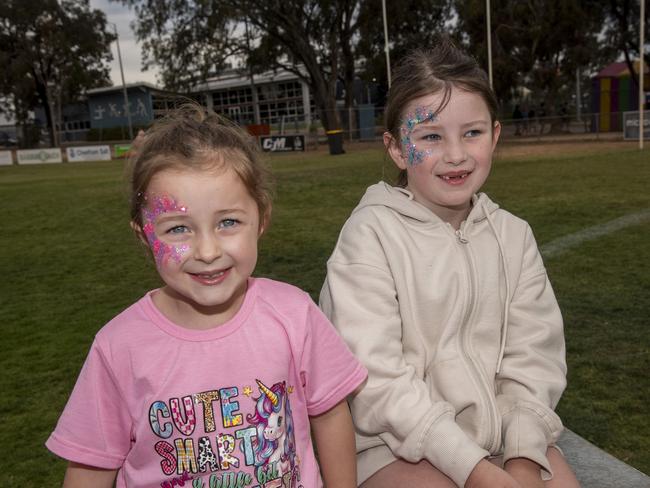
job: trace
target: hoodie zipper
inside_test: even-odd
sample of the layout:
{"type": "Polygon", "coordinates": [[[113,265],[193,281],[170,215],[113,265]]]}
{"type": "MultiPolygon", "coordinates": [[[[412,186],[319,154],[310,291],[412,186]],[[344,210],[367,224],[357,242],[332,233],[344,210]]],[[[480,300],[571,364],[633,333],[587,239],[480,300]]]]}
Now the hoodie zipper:
{"type": "Polygon", "coordinates": [[[467,353],[470,333],[470,320],[476,306],[476,285],[474,279],[474,268],[470,253],[468,246],[469,242],[463,230],[464,222],[461,226],[455,233],[458,243],[466,262],[468,273],[468,306],[460,330],[463,332],[461,342],[462,346],[461,351],[465,352],[464,356],[466,359],[472,373],[477,380],[479,394],[487,410],[489,419],[486,440],[487,444],[484,448],[492,453],[498,441],[495,427],[498,423],[498,418],[491,392],[488,387],[489,382],[485,379],[477,362],[472,356],[467,353]]]}

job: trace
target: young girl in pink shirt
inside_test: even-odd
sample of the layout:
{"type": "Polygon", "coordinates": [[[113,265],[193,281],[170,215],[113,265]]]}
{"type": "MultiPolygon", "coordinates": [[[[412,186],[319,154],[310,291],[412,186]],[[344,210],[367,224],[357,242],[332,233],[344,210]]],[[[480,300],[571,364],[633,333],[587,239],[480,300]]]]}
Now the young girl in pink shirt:
{"type": "Polygon", "coordinates": [[[97,334],[65,410],[46,445],[53,452],[69,461],[63,487],[134,487],[322,487],[321,474],[328,487],[356,487],[353,428],[346,399],[364,380],[366,373],[307,294],[288,284],[251,277],[256,264],[258,239],[268,227],[271,213],[270,175],[260,161],[257,146],[243,130],[194,105],[180,109],[154,125],[141,142],[131,168],[131,226],[152,255],[164,286],[148,293],[108,323],[97,334]],[[312,445],[310,427],[319,453],[320,473],[312,445]]]}

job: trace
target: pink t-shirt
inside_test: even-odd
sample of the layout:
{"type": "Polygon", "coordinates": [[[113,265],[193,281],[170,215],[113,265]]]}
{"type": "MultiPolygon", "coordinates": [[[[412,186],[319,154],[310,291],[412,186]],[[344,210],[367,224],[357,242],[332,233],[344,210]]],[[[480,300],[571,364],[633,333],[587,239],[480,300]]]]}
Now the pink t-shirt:
{"type": "Polygon", "coordinates": [[[178,326],[161,314],[152,302],[151,292],[116,317],[98,332],[67,405],[46,445],[55,454],[72,461],[101,468],[118,469],[117,487],[224,487],[289,486],[318,487],[322,484],[311,441],[308,416],[317,415],[330,409],[352,392],[366,378],[366,371],[348,350],[331,325],[307,294],[290,285],[266,279],[251,279],[243,306],[229,322],[209,330],[197,331],[178,326]]]}

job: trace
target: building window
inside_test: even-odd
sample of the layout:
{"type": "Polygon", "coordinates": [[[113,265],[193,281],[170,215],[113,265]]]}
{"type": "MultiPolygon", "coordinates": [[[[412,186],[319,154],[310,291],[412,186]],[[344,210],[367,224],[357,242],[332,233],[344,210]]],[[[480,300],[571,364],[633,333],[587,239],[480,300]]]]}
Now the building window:
{"type": "MultiPolygon", "coordinates": [[[[279,124],[282,120],[286,122],[303,121],[305,116],[302,95],[302,84],[298,81],[287,81],[289,82],[269,83],[256,86],[258,97],[261,124],[279,124]]],[[[212,94],[214,111],[223,115],[241,124],[254,124],[254,110],[251,86],[245,86],[219,91],[212,94]]]]}

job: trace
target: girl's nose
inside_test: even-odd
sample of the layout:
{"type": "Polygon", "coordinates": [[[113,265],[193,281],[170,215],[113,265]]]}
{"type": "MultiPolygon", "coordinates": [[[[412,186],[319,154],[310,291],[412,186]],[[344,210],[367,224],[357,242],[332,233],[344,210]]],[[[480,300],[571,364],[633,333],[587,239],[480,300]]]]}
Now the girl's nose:
{"type": "Polygon", "coordinates": [[[208,263],[212,262],[219,258],[222,254],[221,244],[218,237],[210,232],[196,237],[194,248],[194,253],[195,259],[208,263]]]}
{"type": "Polygon", "coordinates": [[[467,154],[464,146],[461,141],[448,141],[445,147],[445,162],[455,165],[458,165],[467,160],[467,154]]]}

